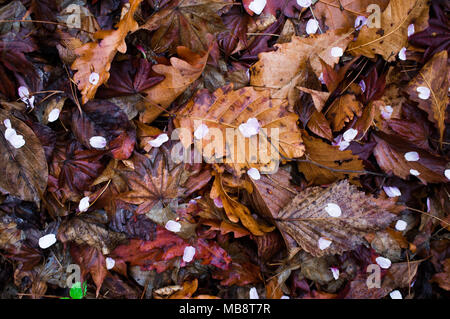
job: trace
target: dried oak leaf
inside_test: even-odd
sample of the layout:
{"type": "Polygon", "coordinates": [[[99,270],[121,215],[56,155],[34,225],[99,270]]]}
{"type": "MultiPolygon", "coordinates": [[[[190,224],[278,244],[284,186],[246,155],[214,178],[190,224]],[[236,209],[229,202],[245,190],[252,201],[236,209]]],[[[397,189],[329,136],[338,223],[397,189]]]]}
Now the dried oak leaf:
{"type": "Polygon", "coordinates": [[[427,0],[391,0],[386,8],[383,12],[380,18],[381,28],[368,27],[367,25],[363,26],[356,40],[349,44],[348,52],[355,56],[358,55],[363,55],[373,59],[376,54],[380,54],[387,61],[394,61],[402,47],[406,47],[408,36],[408,26],[418,18],[428,14],[428,8],[427,0]]]}
{"type": "Polygon", "coordinates": [[[401,139],[396,136],[386,134],[379,132],[373,136],[377,144],[374,150],[374,155],[378,164],[385,172],[394,174],[404,179],[413,174],[424,183],[444,183],[449,181],[445,176],[445,171],[448,161],[444,158],[438,156],[421,149],[405,140],[401,139]],[[416,161],[406,161],[405,154],[409,152],[416,152],[420,158],[416,161]]]}
{"type": "Polygon", "coordinates": [[[338,180],[348,177],[352,182],[356,182],[356,180],[361,173],[353,172],[350,171],[363,171],[364,169],[363,163],[359,157],[355,155],[349,150],[340,151],[338,146],[333,146],[324,142],[320,139],[309,136],[305,131],[301,133],[304,138],[304,142],[306,149],[307,158],[321,165],[334,169],[345,170],[349,172],[341,172],[335,171],[306,162],[299,162],[298,165],[299,169],[305,176],[308,182],[317,185],[329,184],[338,180]]]}
{"type": "Polygon", "coordinates": [[[353,94],[346,94],[339,97],[333,101],[326,113],[326,117],[331,124],[333,131],[340,131],[344,127],[346,123],[353,119],[354,115],[361,116],[362,112],[363,105],[357,100],[353,94]]]}
{"type": "Polygon", "coordinates": [[[218,12],[228,9],[234,3],[230,0],[176,0],[170,2],[166,7],[158,11],[150,17],[148,21],[139,28],[155,32],[152,37],[151,46],[154,52],[160,53],[169,50],[172,54],[177,46],[184,46],[196,52],[206,51],[209,45],[207,39],[207,34],[215,34],[225,29],[218,12]]]}
{"type": "Polygon", "coordinates": [[[191,165],[180,162],[176,164],[173,160],[172,155],[173,146],[167,146],[167,142],[158,148],[153,148],[147,157],[136,152],[130,160],[133,163],[134,169],[121,169],[118,172],[128,184],[130,190],[124,193],[119,194],[118,198],[122,201],[140,206],[136,210],[136,214],[144,214],[150,211],[155,205],[159,203],[166,207],[171,201],[185,198],[194,192],[200,189],[208,183],[211,177],[210,171],[203,169],[202,164],[195,164],[191,165]]]}
{"type": "Polygon", "coordinates": [[[185,47],[181,46],[177,48],[177,57],[171,57],[170,60],[171,65],[158,64],[153,66],[153,71],[165,77],[163,81],[142,92],[146,97],[145,102],[146,108],[145,112],[140,116],[143,123],[150,123],[155,119],[180,95],[196,80],[200,77],[206,64],[209,55],[209,51],[201,55],[195,53],[185,47]]]}
{"type": "Polygon", "coordinates": [[[116,52],[125,53],[127,48],[125,41],[127,34],[138,29],[138,24],[134,19],[134,14],[138,8],[142,0],[130,0],[130,5],[129,9],[122,18],[117,25],[117,29],[113,30],[102,30],[95,33],[93,37],[101,42],[89,42],[74,50],[78,56],[71,66],[72,69],[77,71],[74,76],[74,80],[82,94],[82,103],[84,104],[94,97],[97,89],[109,79],[111,63],[115,56],[116,52]],[[98,76],[98,80],[95,81],[91,80],[91,74],[95,72],[98,76]]]}
{"type": "Polygon", "coordinates": [[[287,101],[280,99],[271,99],[268,90],[256,90],[251,87],[245,87],[235,91],[232,90],[232,84],[218,89],[214,93],[210,93],[205,89],[199,91],[178,113],[174,122],[176,127],[183,129],[180,138],[185,148],[190,146],[193,141],[197,148],[203,150],[203,155],[206,161],[217,159],[224,159],[225,164],[230,165],[236,174],[240,176],[245,168],[255,167],[262,171],[272,171],[277,164],[280,155],[289,158],[302,157],[304,150],[300,132],[297,125],[298,116],[292,112],[288,111],[287,101]],[[251,118],[256,118],[263,133],[245,138],[238,127],[246,122],[251,118]],[[185,131],[195,132],[201,124],[208,126],[209,132],[201,140],[195,139],[185,131]],[[229,136],[223,140],[229,133],[237,134],[237,138],[229,136]],[[210,143],[213,136],[215,143],[210,143]]]}
{"type": "Polygon", "coordinates": [[[88,245],[96,248],[103,254],[107,255],[120,243],[125,240],[125,235],[108,230],[105,226],[89,216],[84,216],[80,217],[75,217],[62,223],[59,228],[57,237],[62,243],[73,242],[79,245],[88,245]]]}
{"type": "Polygon", "coordinates": [[[39,202],[47,186],[48,172],[48,167],[43,147],[31,128],[5,110],[0,109],[0,149],[1,159],[0,170],[2,178],[0,180],[0,192],[12,195],[26,201],[30,201],[39,202]],[[16,136],[22,136],[25,143],[21,146],[17,148],[5,137],[5,132],[7,128],[4,121],[9,119],[11,126],[16,132],[16,136]]]}
{"type": "Polygon", "coordinates": [[[444,50],[434,55],[432,59],[428,61],[426,65],[420,70],[418,75],[413,80],[409,82],[408,87],[406,91],[409,95],[410,99],[418,103],[419,108],[425,111],[428,115],[428,119],[435,124],[440,136],[440,142],[443,141],[445,126],[446,112],[449,100],[448,95],[449,82],[448,73],[448,62],[447,64],[448,53],[444,50]],[[420,93],[416,90],[420,87],[424,87],[430,90],[431,93],[428,99],[424,99],[420,98],[420,93]]]}
{"type": "Polygon", "coordinates": [[[70,253],[73,260],[76,264],[80,265],[81,271],[81,275],[82,283],[84,282],[87,274],[90,273],[93,280],[97,288],[96,295],[98,296],[103,282],[108,272],[106,265],[106,259],[101,250],[95,247],[87,245],[81,245],[79,246],[71,244],[70,249],[70,253]]]}
{"type": "Polygon", "coordinates": [[[309,253],[316,257],[335,254],[341,254],[345,251],[354,249],[365,241],[364,237],[368,232],[372,232],[386,228],[397,216],[390,211],[398,212],[401,206],[396,206],[394,201],[390,200],[376,199],[360,191],[354,186],[349,184],[347,179],[334,184],[328,188],[324,189],[320,187],[311,187],[298,194],[279,214],[274,216],[276,224],[283,236],[289,251],[294,251],[298,245],[309,253]],[[330,203],[339,206],[341,213],[340,217],[332,217],[326,210],[330,203]],[[323,246],[323,242],[330,246],[323,246]]]}
{"type": "Polygon", "coordinates": [[[331,53],[332,47],[339,47],[345,51],[348,44],[352,39],[350,35],[337,30],[333,30],[319,35],[313,35],[307,38],[297,36],[293,36],[290,42],[282,44],[276,44],[277,51],[271,52],[265,52],[258,55],[259,61],[250,69],[251,75],[251,85],[258,87],[264,87],[270,89],[273,98],[286,98],[297,85],[303,86],[304,71],[308,60],[317,78],[322,71],[321,59],[327,64],[332,67],[339,61],[339,57],[333,57],[331,53]]]}

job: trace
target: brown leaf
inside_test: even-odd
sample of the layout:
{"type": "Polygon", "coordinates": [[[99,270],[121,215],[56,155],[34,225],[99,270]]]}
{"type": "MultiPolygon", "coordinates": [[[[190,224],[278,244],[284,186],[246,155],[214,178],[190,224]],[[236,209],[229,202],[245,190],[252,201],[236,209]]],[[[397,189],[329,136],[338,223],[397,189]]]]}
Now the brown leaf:
{"type": "MultiPolygon", "coordinates": [[[[397,217],[389,211],[395,210],[395,203],[390,200],[375,199],[371,196],[357,190],[355,186],[349,184],[346,179],[325,189],[318,187],[311,187],[300,193],[275,217],[275,221],[283,236],[289,235],[303,249],[314,256],[319,257],[324,255],[341,254],[345,251],[354,249],[359,245],[365,242],[364,234],[385,228],[397,217]],[[325,208],[330,204],[339,205],[342,215],[339,217],[330,217],[325,208]],[[319,241],[324,239],[332,242],[326,249],[319,249],[319,241]]],[[[289,250],[294,250],[293,241],[285,238],[289,250]]]]}
{"type": "Polygon", "coordinates": [[[275,44],[278,50],[273,52],[266,52],[259,54],[259,61],[250,69],[251,75],[251,85],[258,87],[263,87],[271,89],[272,98],[286,98],[289,94],[297,85],[301,86],[305,76],[306,64],[309,63],[318,78],[322,70],[321,59],[327,64],[333,67],[339,60],[339,58],[331,56],[331,49],[334,47],[341,47],[344,51],[351,40],[351,35],[334,30],[320,35],[312,35],[307,38],[296,36],[292,37],[291,42],[282,44],[275,44]]]}
{"type": "Polygon", "coordinates": [[[432,281],[438,283],[441,288],[450,291],[450,258],[446,258],[443,262],[442,261],[444,268],[443,272],[438,273],[433,276],[432,281]]]}
{"type": "Polygon", "coordinates": [[[21,198],[21,200],[39,202],[47,186],[48,172],[47,162],[43,148],[39,140],[30,128],[11,114],[0,108],[0,134],[0,152],[2,157],[0,167],[1,174],[0,185],[0,192],[21,198]],[[21,135],[25,142],[23,146],[16,148],[5,137],[5,132],[7,128],[4,123],[9,118],[12,128],[16,131],[16,135],[21,135]]]}
{"type": "Polygon", "coordinates": [[[439,53],[435,54],[431,60],[427,62],[427,63],[413,80],[409,82],[407,90],[411,100],[418,102],[419,108],[427,112],[429,120],[434,123],[439,133],[440,139],[442,143],[445,127],[446,112],[449,100],[448,95],[449,82],[448,77],[448,65],[447,61],[448,55],[447,51],[444,50],[439,53]],[[431,93],[429,98],[425,99],[421,99],[417,90],[418,87],[424,87],[430,90],[431,93]]]}
{"type": "Polygon", "coordinates": [[[238,201],[238,199],[229,195],[224,188],[222,176],[219,174],[215,174],[215,177],[210,196],[212,198],[220,197],[225,211],[229,220],[234,223],[241,222],[251,233],[258,236],[262,236],[266,232],[272,231],[275,228],[271,226],[270,227],[256,221],[247,207],[238,201]]]}
{"type": "Polygon", "coordinates": [[[108,254],[120,243],[125,240],[124,234],[111,231],[96,221],[92,218],[84,217],[76,217],[62,223],[58,230],[58,238],[62,243],[70,242],[74,242],[79,245],[88,245],[94,247],[100,251],[100,254],[108,254]]]}
{"type": "Polygon", "coordinates": [[[177,46],[185,46],[195,52],[207,51],[209,45],[207,42],[207,34],[214,35],[225,29],[218,12],[231,7],[232,0],[176,0],[171,2],[168,6],[154,13],[146,23],[139,28],[155,32],[152,36],[150,44],[154,52],[161,53],[169,49],[169,52],[174,52],[177,46]]]}
{"type": "Polygon", "coordinates": [[[247,87],[234,91],[230,85],[210,93],[206,90],[202,90],[182,109],[178,113],[174,122],[176,127],[193,132],[202,124],[208,126],[210,132],[202,140],[194,139],[192,135],[184,134],[180,138],[185,148],[189,147],[194,141],[197,149],[203,150],[203,156],[208,161],[225,158],[225,164],[230,165],[233,169],[236,175],[241,175],[244,168],[255,167],[263,171],[272,171],[278,163],[280,154],[288,158],[295,158],[303,155],[304,147],[302,143],[301,135],[297,125],[298,116],[288,110],[286,100],[270,99],[268,90],[256,90],[251,87],[247,87]],[[245,138],[238,127],[246,122],[251,118],[256,118],[260,126],[260,133],[249,138],[245,138]],[[230,127],[237,137],[228,138],[230,127]],[[210,143],[212,135],[217,143],[210,143]],[[222,136],[218,136],[218,131],[212,128],[220,130],[222,136]],[[278,137],[274,135],[278,132],[278,137]]]}
{"type": "Polygon", "coordinates": [[[299,169],[305,176],[309,183],[317,185],[329,184],[336,181],[345,178],[347,174],[351,180],[355,181],[361,173],[352,173],[349,171],[363,171],[364,167],[361,160],[349,150],[340,151],[338,146],[333,146],[328,144],[317,138],[310,136],[303,132],[304,141],[306,148],[306,153],[308,158],[313,161],[320,164],[333,169],[347,170],[350,172],[337,172],[306,162],[298,162],[299,169]]]}
{"type": "Polygon", "coordinates": [[[435,183],[446,182],[448,181],[444,174],[446,167],[448,161],[443,158],[439,157],[410,144],[410,143],[395,136],[389,135],[380,132],[374,135],[377,144],[374,150],[374,154],[378,164],[385,172],[394,174],[404,179],[411,175],[411,169],[418,171],[421,174],[416,177],[424,183],[435,183]],[[419,161],[407,161],[404,155],[408,152],[417,152],[419,155],[419,161]]]}
{"type": "Polygon", "coordinates": [[[355,96],[351,94],[346,94],[333,101],[326,113],[326,117],[331,124],[333,131],[340,131],[344,127],[346,123],[353,119],[354,115],[361,116],[362,114],[362,110],[363,106],[360,102],[356,100],[355,96]]]}
{"type": "Polygon", "coordinates": [[[178,58],[174,57],[170,58],[171,65],[158,64],[153,66],[153,70],[157,73],[165,76],[164,80],[156,85],[142,92],[146,95],[145,103],[146,105],[146,111],[142,114],[141,119],[144,123],[150,123],[158,116],[201,75],[206,64],[209,55],[209,51],[201,56],[184,47],[177,47],[178,58]]]}
{"type": "Polygon", "coordinates": [[[95,96],[98,87],[107,82],[110,75],[109,71],[113,60],[117,51],[121,53],[125,53],[127,49],[125,39],[128,33],[138,29],[138,25],[133,16],[142,0],[130,0],[130,5],[129,9],[119,22],[114,30],[102,30],[95,33],[93,36],[101,42],[89,42],[74,50],[78,57],[70,67],[78,72],[74,75],[74,80],[82,94],[82,103],[84,104],[95,96]],[[89,81],[90,77],[93,72],[97,73],[99,77],[98,81],[94,84],[89,81]]]}
{"type": "MultiPolygon", "coordinates": [[[[196,164],[191,167],[183,163],[175,163],[171,158],[173,148],[166,143],[157,148],[153,148],[148,157],[135,152],[131,160],[133,164],[133,169],[121,169],[118,173],[122,176],[129,186],[130,190],[124,193],[120,194],[118,198],[128,203],[139,205],[136,214],[142,214],[149,212],[155,205],[159,203],[166,207],[173,200],[177,201],[186,197],[207,184],[211,177],[209,170],[202,170],[202,164],[196,164]]],[[[167,220],[160,220],[164,225],[167,220]]]]}
{"type": "Polygon", "coordinates": [[[376,53],[382,55],[385,60],[390,61],[394,61],[402,47],[406,47],[408,36],[408,27],[414,20],[423,15],[427,15],[428,9],[427,0],[391,0],[386,8],[383,12],[380,18],[381,28],[369,27],[366,25],[362,27],[356,41],[350,43],[347,51],[353,55],[363,55],[373,59],[376,53]]]}

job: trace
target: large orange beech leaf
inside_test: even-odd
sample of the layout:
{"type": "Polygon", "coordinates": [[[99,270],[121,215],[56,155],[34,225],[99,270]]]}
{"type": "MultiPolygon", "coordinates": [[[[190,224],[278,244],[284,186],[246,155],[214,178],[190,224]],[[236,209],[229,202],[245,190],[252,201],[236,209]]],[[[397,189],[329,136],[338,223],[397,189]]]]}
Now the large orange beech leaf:
{"type": "Polygon", "coordinates": [[[429,120],[434,123],[439,133],[441,142],[442,142],[445,128],[446,110],[449,102],[448,95],[449,81],[448,76],[448,65],[447,61],[448,55],[447,51],[444,50],[439,53],[435,54],[431,60],[425,65],[419,73],[408,85],[407,93],[409,94],[411,100],[418,102],[419,108],[428,113],[429,120]],[[424,88],[428,89],[430,93],[428,98],[424,99],[424,96],[419,92],[424,88]]]}
{"type": "Polygon", "coordinates": [[[275,221],[285,240],[289,251],[295,251],[299,247],[316,257],[327,255],[341,254],[345,251],[354,249],[359,245],[365,242],[364,236],[368,233],[384,229],[397,217],[392,212],[397,213],[403,208],[391,200],[377,199],[360,191],[354,186],[343,180],[325,189],[320,187],[309,187],[300,193],[275,217],[275,221]]]}
{"type": "Polygon", "coordinates": [[[251,87],[245,87],[235,91],[232,90],[232,84],[218,89],[213,94],[206,90],[202,90],[178,112],[174,122],[177,127],[187,131],[181,131],[181,139],[184,147],[189,147],[193,141],[198,150],[203,150],[203,157],[207,162],[216,159],[221,159],[234,170],[236,175],[241,175],[245,168],[254,167],[263,172],[270,172],[274,170],[283,156],[289,158],[301,157],[304,152],[300,131],[297,125],[298,116],[292,112],[288,111],[287,101],[282,99],[271,99],[269,90],[256,90],[251,87]],[[258,134],[246,138],[241,131],[250,121],[257,119],[260,128],[258,134]],[[201,125],[208,126],[208,133],[200,139],[194,138],[195,133],[201,125]]]}
{"type": "Polygon", "coordinates": [[[424,183],[445,183],[449,181],[444,174],[448,160],[437,156],[415,146],[404,140],[394,136],[379,132],[374,136],[377,143],[374,152],[375,157],[379,166],[387,173],[392,173],[404,179],[415,176],[424,183]],[[417,155],[411,152],[417,153],[419,160],[408,161],[405,157],[412,158],[417,155]],[[411,157],[404,155],[408,153],[411,157]]]}
{"type": "Polygon", "coordinates": [[[358,55],[363,55],[373,59],[376,53],[382,55],[385,60],[390,61],[394,61],[402,47],[406,47],[408,36],[408,26],[420,17],[427,16],[428,8],[427,0],[391,0],[389,4],[383,12],[380,19],[380,28],[363,26],[356,40],[349,44],[348,52],[355,56],[358,55]]]}
{"type": "Polygon", "coordinates": [[[318,35],[312,35],[307,38],[297,36],[293,36],[290,42],[282,44],[276,44],[277,50],[273,52],[266,52],[258,54],[259,60],[250,70],[251,74],[251,85],[271,89],[272,97],[281,98],[286,98],[295,87],[297,85],[303,86],[302,83],[305,77],[306,65],[308,61],[317,77],[319,77],[322,70],[320,59],[332,67],[339,61],[339,57],[333,57],[331,53],[332,47],[340,47],[344,52],[352,38],[350,34],[346,33],[342,33],[342,30],[334,30],[318,35]]]}
{"type": "Polygon", "coordinates": [[[94,38],[101,42],[89,42],[74,50],[77,56],[71,67],[72,69],[77,71],[74,76],[74,80],[82,94],[82,104],[95,97],[96,90],[109,79],[111,63],[115,56],[116,52],[125,53],[127,49],[125,39],[128,33],[138,30],[138,25],[133,16],[142,0],[130,0],[130,6],[128,10],[123,16],[117,25],[115,30],[100,30],[94,34],[94,38]],[[98,79],[91,75],[97,73],[98,79]]]}
{"type": "Polygon", "coordinates": [[[165,76],[164,80],[156,85],[142,92],[146,95],[145,103],[146,109],[141,116],[141,120],[145,123],[151,123],[157,117],[180,95],[196,80],[200,77],[206,64],[208,57],[208,52],[201,55],[195,53],[185,47],[177,47],[178,58],[174,57],[170,58],[171,65],[160,64],[153,66],[153,70],[157,73],[165,76]]]}

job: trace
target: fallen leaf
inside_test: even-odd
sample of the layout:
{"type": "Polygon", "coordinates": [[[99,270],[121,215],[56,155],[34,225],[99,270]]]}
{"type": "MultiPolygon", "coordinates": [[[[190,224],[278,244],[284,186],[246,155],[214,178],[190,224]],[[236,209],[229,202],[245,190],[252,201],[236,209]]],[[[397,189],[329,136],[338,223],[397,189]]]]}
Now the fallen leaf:
{"type": "Polygon", "coordinates": [[[355,186],[349,184],[346,179],[325,189],[318,187],[308,188],[297,195],[278,215],[274,216],[276,224],[283,236],[290,236],[294,241],[285,239],[289,251],[295,249],[294,242],[306,251],[314,256],[319,257],[324,255],[341,254],[345,251],[354,249],[359,245],[365,242],[364,234],[386,228],[396,217],[391,211],[399,210],[395,206],[395,202],[388,200],[376,199],[371,196],[357,190],[355,186]],[[328,213],[326,207],[331,204],[337,205],[342,215],[333,217],[328,213]],[[330,242],[329,246],[324,248],[320,244],[320,240],[330,242]]]}
{"type": "Polygon", "coordinates": [[[74,76],[74,80],[82,94],[82,103],[84,104],[94,97],[97,90],[100,86],[108,81],[110,74],[111,63],[117,52],[125,53],[127,48],[125,41],[127,34],[138,29],[138,25],[133,16],[138,8],[142,0],[130,0],[130,7],[126,13],[117,25],[115,30],[103,30],[99,31],[94,34],[95,39],[100,40],[100,42],[89,42],[74,50],[78,56],[71,66],[72,69],[77,71],[74,76]],[[90,80],[93,73],[97,74],[98,78],[94,81],[90,80]]]}
{"type": "Polygon", "coordinates": [[[361,103],[357,101],[354,95],[350,94],[345,94],[345,95],[338,97],[330,106],[326,113],[326,117],[331,124],[333,131],[340,131],[344,127],[346,123],[353,119],[354,116],[361,116],[363,107],[361,103]]]}
{"type": "Polygon", "coordinates": [[[28,126],[8,112],[0,108],[0,125],[1,129],[0,144],[0,152],[2,156],[0,167],[2,173],[2,177],[0,181],[0,191],[5,194],[10,194],[26,201],[30,201],[39,202],[47,186],[48,172],[47,162],[43,148],[39,140],[34,133],[28,126]],[[9,120],[12,127],[16,132],[16,135],[22,136],[24,142],[23,146],[16,148],[5,136],[6,129],[5,120],[9,120]]]}
{"type": "Polygon", "coordinates": [[[449,100],[448,97],[449,82],[448,75],[448,62],[447,64],[448,53],[444,50],[434,55],[421,70],[417,76],[413,80],[409,82],[408,87],[406,92],[409,94],[410,99],[418,103],[419,108],[425,111],[428,115],[429,120],[434,123],[439,133],[440,140],[441,144],[443,142],[446,116],[446,112],[449,100]],[[431,94],[428,99],[422,99],[418,90],[419,87],[424,87],[430,90],[431,94]]]}
{"type": "Polygon", "coordinates": [[[369,27],[366,25],[362,27],[356,41],[350,43],[347,51],[353,55],[363,55],[373,59],[376,54],[381,54],[386,61],[394,61],[402,48],[406,46],[408,35],[408,27],[414,20],[428,12],[428,5],[426,0],[391,0],[386,8],[383,12],[380,18],[381,26],[380,28],[369,27]]]}

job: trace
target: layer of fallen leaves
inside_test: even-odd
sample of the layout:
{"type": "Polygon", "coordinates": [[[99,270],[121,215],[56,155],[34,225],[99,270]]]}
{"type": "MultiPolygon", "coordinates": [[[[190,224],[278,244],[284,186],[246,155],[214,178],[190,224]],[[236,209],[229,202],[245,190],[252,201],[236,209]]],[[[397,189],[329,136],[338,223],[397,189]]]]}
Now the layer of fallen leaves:
{"type": "Polygon", "coordinates": [[[80,267],[80,284],[87,287],[86,298],[145,298],[168,299],[191,298],[248,298],[256,290],[261,298],[395,298],[449,298],[450,283],[450,173],[449,86],[449,1],[403,0],[314,0],[308,9],[298,1],[258,0],[76,1],[13,1],[0,1],[0,298],[70,298],[73,294],[67,285],[74,264],[80,267]],[[381,264],[379,288],[370,288],[367,284],[375,265],[381,264]],[[230,137],[222,145],[220,136],[230,137]]]}

